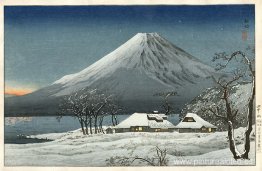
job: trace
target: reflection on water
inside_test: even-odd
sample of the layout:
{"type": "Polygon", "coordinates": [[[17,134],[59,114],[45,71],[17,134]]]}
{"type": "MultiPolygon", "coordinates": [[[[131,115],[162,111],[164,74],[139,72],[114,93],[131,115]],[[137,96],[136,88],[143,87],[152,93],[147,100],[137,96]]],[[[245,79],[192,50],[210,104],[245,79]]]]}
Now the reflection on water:
{"type": "Polygon", "coordinates": [[[5,120],[5,125],[14,125],[19,122],[28,122],[32,121],[32,117],[6,117],[5,120]]]}
{"type": "MultiPolygon", "coordinates": [[[[30,141],[20,137],[25,137],[29,135],[43,134],[46,133],[56,133],[69,131],[74,130],[79,128],[78,120],[70,116],[66,116],[64,117],[59,121],[57,120],[55,116],[50,116],[46,117],[40,116],[42,117],[5,117],[5,122],[4,133],[5,143],[25,143],[30,141]]],[[[38,140],[33,139],[31,143],[34,142],[41,142],[38,140]]]]}

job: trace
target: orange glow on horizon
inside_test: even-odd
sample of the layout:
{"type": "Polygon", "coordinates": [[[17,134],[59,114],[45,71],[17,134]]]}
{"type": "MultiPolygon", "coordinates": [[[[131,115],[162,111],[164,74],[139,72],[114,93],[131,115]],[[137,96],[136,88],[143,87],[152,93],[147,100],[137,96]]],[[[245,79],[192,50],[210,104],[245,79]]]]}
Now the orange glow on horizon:
{"type": "Polygon", "coordinates": [[[5,95],[9,95],[20,96],[33,92],[33,90],[29,89],[15,88],[6,87],[5,90],[5,95]]]}

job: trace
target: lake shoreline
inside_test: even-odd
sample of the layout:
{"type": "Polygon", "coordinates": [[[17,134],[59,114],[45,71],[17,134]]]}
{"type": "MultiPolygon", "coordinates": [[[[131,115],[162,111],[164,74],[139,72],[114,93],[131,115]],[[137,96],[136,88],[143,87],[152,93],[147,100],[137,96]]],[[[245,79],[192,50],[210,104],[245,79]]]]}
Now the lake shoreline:
{"type": "Polygon", "coordinates": [[[52,141],[54,141],[49,139],[33,138],[19,138],[15,139],[4,139],[4,144],[23,144],[38,143],[43,143],[52,141]]]}
{"type": "MultiPolygon", "coordinates": [[[[70,116],[63,116],[60,120],[59,118],[58,120],[56,116],[39,116],[35,117],[5,117],[4,120],[4,142],[6,143],[10,143],[14,144],[17,143],[24,142],[24,140],[21,140],[21,137],[28,137],[41,134],[56,133],[63,133],[79,129],[80,125],[78,119],[74,117],[70,116]]],[[[112,125],[111,120],[111,116],[108,116],[104,118],[104,126],[108,126],[112,125]]],[[[120,122],[128,117],[130,115],[118,115],[118,121],[120,122]]],[[[31,142],[31,140],[26,139],[25,142],[31,142]]],[[[36,140],[37,142],[41,141],[43,140],[36,140]]],[[[32,140],[33,143],[35,140],[32,140]]],[[[176,118],[173,119],[177,120],[176,118]]]]}

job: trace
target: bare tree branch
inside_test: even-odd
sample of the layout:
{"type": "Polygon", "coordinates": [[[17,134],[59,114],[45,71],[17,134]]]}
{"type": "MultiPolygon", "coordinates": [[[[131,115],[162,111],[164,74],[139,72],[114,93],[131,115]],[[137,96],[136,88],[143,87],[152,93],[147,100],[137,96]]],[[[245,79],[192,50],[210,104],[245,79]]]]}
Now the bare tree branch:
{"type": "MultiPolygon", "coordinates": [[[[223,96],[222,99],[223,99],[225,103],[226,111],[228,122],[228,133],[230,148],[230,150],[236,160],[241,158],[244,159],[248,159],[248,154],[250,150],[250,134],[252,130],[253,107],[254,103],[255,93],[255,71],[251,63],[255,60],[251,61],[246,55],[246,54],[241,51],[237,51],[228,56],[225,52],[220,53],[216,53],[212,61],[214,62],[215,61],[219,59],[226,61],[226,63],[225,64],[219,63],[215,66],[217,66],[216,70],[221,70],[227,67],[230,62],[232,59],[236,59],[238,57],[242,57],[242,62],[248,66],[250,73],[252,86],[251,89],[251,96],[248,100],[248,114],[247,129],[245,133],[245,147],[244,153],[240,154],[237,149],[235,144],[234,135],[233,121],[235,120],[238,113],[238,108],[237,110],[233,110],[233,105],[230,103],[229,98],[229,92],[230,88],[228,87],[232,87],[236,85],[236,82],[240,84],[240,79],[245,77],[244,76],[248,74],[246,72],[242,72],[239,70],[235,70],[233,78],[230,79],[232,80],[228,80],[224,79],[223,82],[221,78],[220,77],[217,81],[214,77],[212,77],[215,82],[219,85],[223,92],[223,96]]],[[[218,116],[217,113],[212,110],[209,110],[216,116],[218,116]]]]}

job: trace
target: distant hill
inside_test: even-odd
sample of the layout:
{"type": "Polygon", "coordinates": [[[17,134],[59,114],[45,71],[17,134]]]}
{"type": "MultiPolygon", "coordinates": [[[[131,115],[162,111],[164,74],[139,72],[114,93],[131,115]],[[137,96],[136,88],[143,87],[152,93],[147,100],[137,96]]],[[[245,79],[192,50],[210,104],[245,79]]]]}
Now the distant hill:
{"type": "MultiPolygon", "coordinates": [[[[180,118],[182,118],[189,112],[197,113],[198,115],[206,120],[211,123],[217,126],[219,130],[226,130],[227,128],[227,123],[214,115],[210,112],[205,111],[201,110],[213,104],[215,104],[221,108],[221,107],[225,106],[225,102],[221,99],[221,95],[218,88],[209,88],[205,90],[205,91],[195,98],[189,103],[188,103],[182,111],[180,118]]],[[[236,123],[235,127],[237,128],[242,126],[246,126],[247,122],[247,118],[248,100],[251,96],[251,83],[246,83],[248,84],[239,84],[235,86],[230,90],[230,94],[229,98],[230,100],[233,104],[235,108],[239,110],[239,113],[236,118],[237,123],[236,123]]]]}

